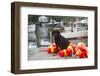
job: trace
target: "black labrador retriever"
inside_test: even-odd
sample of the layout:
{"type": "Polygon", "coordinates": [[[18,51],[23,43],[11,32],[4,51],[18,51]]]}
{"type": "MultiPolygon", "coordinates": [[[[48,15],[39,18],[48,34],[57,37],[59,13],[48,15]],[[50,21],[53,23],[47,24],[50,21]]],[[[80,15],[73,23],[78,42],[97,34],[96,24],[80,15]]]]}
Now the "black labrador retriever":
{"type": "Polygon", "coordinates": [[[54,38],[55,43],[57,48],[57,53],[59,51],[58,48],[58,47],[62,50],[67,48],[68,47],[70,43],[68,39],[67,39],[62,36],[61,35],[59,30],[54,30],[53,29],[52,34],[54,38]]]}

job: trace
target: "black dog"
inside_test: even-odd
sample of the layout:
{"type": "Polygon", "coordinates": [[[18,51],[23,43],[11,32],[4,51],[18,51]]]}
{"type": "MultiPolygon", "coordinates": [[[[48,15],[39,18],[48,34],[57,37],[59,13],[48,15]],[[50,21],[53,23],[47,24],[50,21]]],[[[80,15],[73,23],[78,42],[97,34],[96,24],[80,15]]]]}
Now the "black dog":
{"type": "Polygon", "coordinates": [[[53,30],[52,34],[54,38],[55,43],[57,48],[57,53],[58,51],[58,47],[62,50],[67,48],[68,47],[70,43],[67,39],[62,36],[61,35],[59,30],[53,30]]]}

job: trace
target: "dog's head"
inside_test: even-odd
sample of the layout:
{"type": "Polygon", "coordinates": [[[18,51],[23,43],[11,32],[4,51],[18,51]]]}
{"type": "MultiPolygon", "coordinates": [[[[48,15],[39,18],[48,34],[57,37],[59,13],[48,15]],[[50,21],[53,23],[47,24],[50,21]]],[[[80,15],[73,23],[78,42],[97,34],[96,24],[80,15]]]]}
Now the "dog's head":
{"type": "Polygon", "coordinates": [[[52,33],[53,36],[56,37],[60,35],[60,31],[58,30],[53,30],[52,33]]]}

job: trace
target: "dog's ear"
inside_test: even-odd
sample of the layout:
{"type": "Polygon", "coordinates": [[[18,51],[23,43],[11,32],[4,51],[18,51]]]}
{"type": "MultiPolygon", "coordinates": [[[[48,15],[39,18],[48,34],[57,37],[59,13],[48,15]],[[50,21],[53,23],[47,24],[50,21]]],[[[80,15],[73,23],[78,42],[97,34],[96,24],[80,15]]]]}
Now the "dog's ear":
{"type": "Polygon", "coordinates": [[[56,36],[60,34],[60,31],[58,30],[53,30],[52,33],[53,36],[56,36]]]}
{"type": "Polygon", "coordinates": [[[56,30],[54,31],[58,34],[60,34],[60,30],[56,30]]]}

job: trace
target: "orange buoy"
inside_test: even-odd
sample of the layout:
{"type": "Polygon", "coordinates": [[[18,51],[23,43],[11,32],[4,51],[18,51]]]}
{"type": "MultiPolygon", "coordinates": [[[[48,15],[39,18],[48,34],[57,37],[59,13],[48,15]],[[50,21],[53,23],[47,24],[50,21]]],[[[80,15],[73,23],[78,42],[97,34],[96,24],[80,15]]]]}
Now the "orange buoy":
{"type": "Polygon", "coordinates": [[[59,53],[58,53],[60,57],[62,57],[66,56],[66,49],[59,51],[59,53]]]}
{"type": "Polygon", "coordinates": [[[49,46],[48,49],[48,53],[56,53],[56,47],[53,46],[49,46]]]}
{"type": "Polygon", "coordinates": [[[71,56],[74,51],[73,47],[72,47],[70,44],[66,50],[66,52],[67,56],[71,56]]]}
{"type": "Polygon", "coordinates": [[[87,57],[87,50],[84,50],[78,49],[75,54],[75,56],[78,56],[79,58],[83,58],[87,57]]]}

